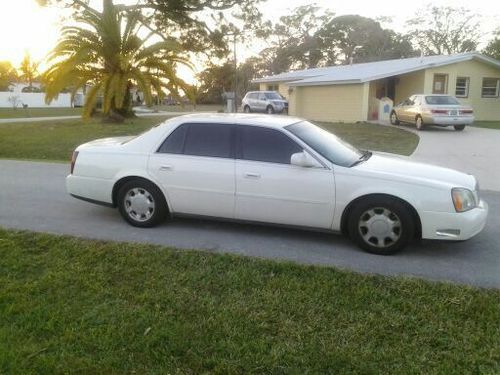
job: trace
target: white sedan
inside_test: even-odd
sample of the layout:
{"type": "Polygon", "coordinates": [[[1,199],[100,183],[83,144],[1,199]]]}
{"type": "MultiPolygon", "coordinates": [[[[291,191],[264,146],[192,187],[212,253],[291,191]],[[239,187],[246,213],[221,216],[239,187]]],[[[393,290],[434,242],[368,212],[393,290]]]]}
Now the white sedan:
{"type": "Polygon", "coordinates": [[[74,152],[70,174],[66,179],[67,190],[73,197],[118,208],[125,220],[137,227],[152,227],[168,217],[187,215],[319,229],[347,234],[363,249],[376,254],[391,254],[401,249],[416,237],[429,239],[466,240],[479,233],[485,225],[488,211],[486,203],[479,198],[478,184],[474,177],[454,170],[413,162],[404,157],[359,150],[341,140],[334,135],[306,121],[291,117],[272,117],[260,115],[200,115],[174,117],[138,136],[101,139],[81,145],[74,152]]]}

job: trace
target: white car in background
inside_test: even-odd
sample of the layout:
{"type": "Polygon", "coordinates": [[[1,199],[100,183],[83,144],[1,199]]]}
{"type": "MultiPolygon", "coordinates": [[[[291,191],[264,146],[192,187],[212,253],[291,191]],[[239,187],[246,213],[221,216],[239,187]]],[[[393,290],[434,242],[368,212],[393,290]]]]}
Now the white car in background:
{"type": "Polygon", "coordinates": [[[454,170],[413,162],[404,157],[359,150],[311,123],[294,117],[271,117],[263,115],[218,115],[200,114],[173,118],[136,137],[124,137],[101,139],[81,145],[74,152],[70,174],[67,178],[67,191],[75,197],[118,208],[125,220],[136,227],[151,227],[170,217],[181,215],[197,216],[282,225],[346,233],[363,249],[376,254],[391,254],[401,249],[416,237],[450,240],[465,240],[479,233],[485,225],[488,210],[486,203],[480,200],[478,184],[474,177],[454,170]]]}
{"type": "Polygon", "coordinates": [[[469,106],[462,105],[455,97],[449,95],[433,94],[431,95],[414,95],[393,107],[390,117],[391,124],[397,125],[401,122],[405,122],[415,124],[418,130],[422,130],[426,125],[447,126],[454,126],[455,131],[463,131],[466,125],[470,125],[474,123],[473,109],[469,106]]]}

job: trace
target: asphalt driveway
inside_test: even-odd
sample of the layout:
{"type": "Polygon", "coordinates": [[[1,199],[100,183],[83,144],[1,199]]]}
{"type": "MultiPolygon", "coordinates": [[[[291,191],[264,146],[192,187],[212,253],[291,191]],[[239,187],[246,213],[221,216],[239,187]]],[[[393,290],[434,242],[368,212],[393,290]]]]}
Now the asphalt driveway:
{"type": "Polygon", "coordinates": [[[213,252],[222,252],[320,265],[332,265],[356,271],[389,275],[407,275],[479,286],[500,288],[500,242],[497,237],[500,226],[500,192],[484,191],[483,196],[490,205],[491,213],[488,224],[482,233],[469,241],[449,243],[433,241],[424,241],[414,244],[401,253],[390,257],[377,256],[362,252],[346,238],[335,235],[269,227],[194,220],[179,220],[149,229],[139,229],[130,226],[123,221],[116,210],[94,205],[71,198],[65,193],[64,180],[69,168],[67,164],[58,164],[0,160],[0,226],[10,228],[71,235],[97,239],[151,243],[186,249],[201,249],[213,252]]]}

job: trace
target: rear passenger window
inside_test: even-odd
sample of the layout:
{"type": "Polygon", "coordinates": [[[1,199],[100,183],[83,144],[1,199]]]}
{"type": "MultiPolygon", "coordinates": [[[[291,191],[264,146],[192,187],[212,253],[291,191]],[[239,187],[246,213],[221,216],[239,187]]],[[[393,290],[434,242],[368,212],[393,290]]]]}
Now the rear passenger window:
{"type": "Polygon", "coordinates": [[[266,128],[250,126],[237,126],[240,130],[239,137],[240,148],[238,157],[239,159],[286,164],[290,164],[291,155],[302,151],[303,149],[286,135],[276,130],[266,128]]]}
{"type": "Polygon", "coordinates": [[[230,158],[232,153],[232,126],[221,124],[185,124],[175,129],[164,142],[157,152],[166,153],[181,154],[199,156],[230,158]]]}
{"type": "Polygon", "coordinates": [[[185,137],[188,125],[181,125],[174,130],[167,138],[163,143],[157,152],[163,153],[182,154],[184,145],[185,137]]]}

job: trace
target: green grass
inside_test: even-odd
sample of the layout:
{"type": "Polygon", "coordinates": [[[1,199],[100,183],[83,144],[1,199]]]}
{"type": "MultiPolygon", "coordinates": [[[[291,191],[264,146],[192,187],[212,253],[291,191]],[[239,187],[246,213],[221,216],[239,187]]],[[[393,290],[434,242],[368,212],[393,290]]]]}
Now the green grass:
{"type": "Polygon", "coordinates": [[[488,290],[410,279],[363,275],[324,267],[306,266],[227,255],[183,251],[155,246],[100,242],[50,235],[0,230],[0,373],[161,373],[184,374],[215,373],[290,373],[371,374],[394,373],[417,374],[491,374],[500,372],[500,290],[488,290]]]}
{"type": "Polygon", "coordinates": [[[411,155],[418,145],[419,137],[415,134],[398,128],[373,124],[365,123],[349,124],[351,123],[316,123],[329,131],[330,131],[354,145],[362,149],[366,149],[376,151],[381,151],[405,155],[411,155]]]}
{"type": "MultiPolygon", "coordinates": [[[[98,120],[93,120],[86,122],[79,119],[44,122],[33,122],[0,124],[0,158],[57,161],[67,161],[75,147],[85,142],[99,138],[124,135],[135,135],[168,117],[145,117],[128,120],[123,124],[105,124],[98,120]]],[[[377,125],[368,124],[334,124],[322,123],[321,125],[360,148],[384,151],[408,155],[412,153],[418,143],[418,137],[414,134],[400,129],[377,125]]]]}
{"type": "Polygon", "coordinates": [[[126,135],[136,135],[167,118],[165,115],[161,117],[147,117],[131,119],[122,124],[112,124],[104,123],[100,120],[91,120],[87,122],[80,119],[43,122],[35,122],[0,124],[0,158],[60,161],[69,161],[72,152],[78,145],[94,139],[108,137],[126,135]]]}
{"type": "Polygon", "coordinates": [[[475,127],[485,128],[494,129],[500,130],[500,121],[475,121],[474,124],[475,127]]]}
{"type": "Polygon", "coordinates": [[[11,108],[0,108],[0,119],[17,118],[40,117],[65,116],[72,116],[81,115],[83,109],[79,108],[52,108],[19,108],[15,109],[11,108]]]}

